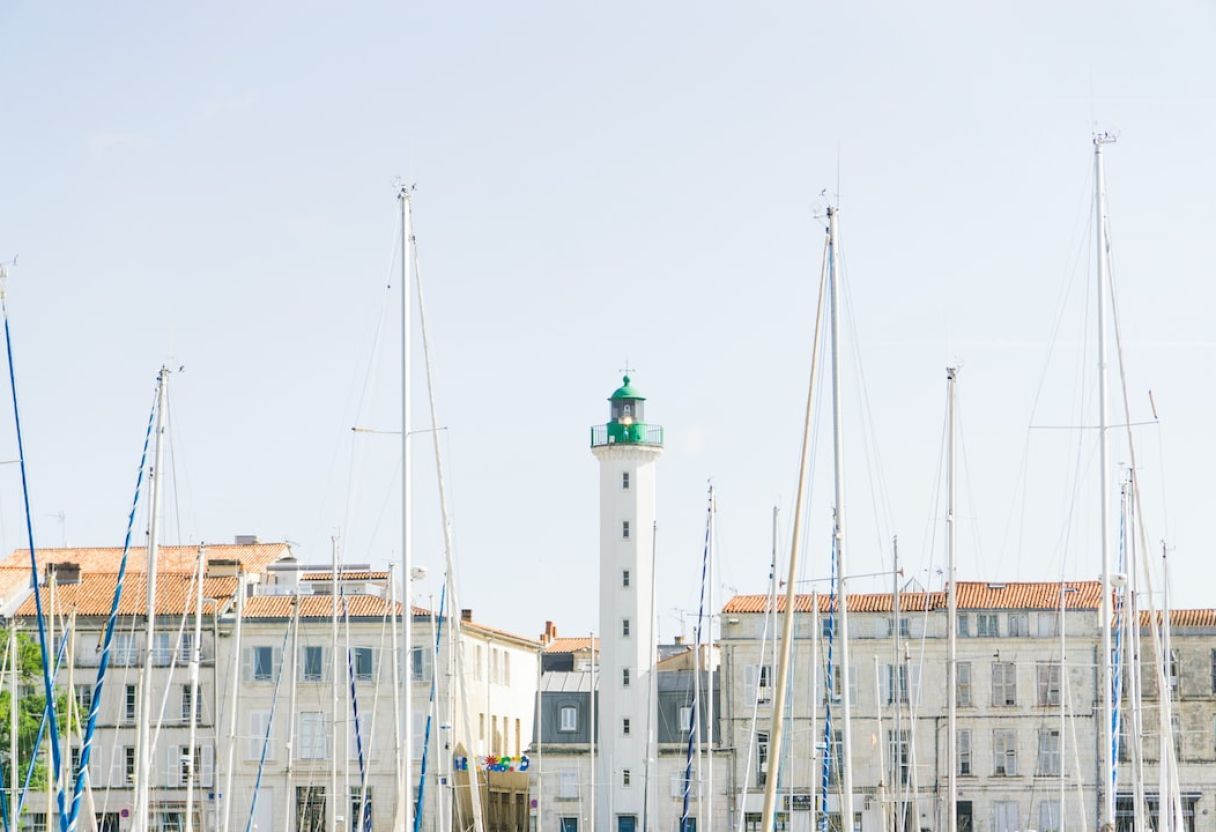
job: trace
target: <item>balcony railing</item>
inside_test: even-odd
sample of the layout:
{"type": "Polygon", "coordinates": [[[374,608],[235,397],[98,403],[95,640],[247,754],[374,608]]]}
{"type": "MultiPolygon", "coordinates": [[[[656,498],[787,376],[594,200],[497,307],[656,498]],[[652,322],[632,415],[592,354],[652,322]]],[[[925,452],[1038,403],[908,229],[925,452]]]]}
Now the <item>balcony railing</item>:
{"type": "Polygon", "coordinates": [[[591,427],[591,447],[597,447],[620,444],[624,445],[663,446],[663,430],[661,426],[642,423],[624,424],[617,422],[611,422],[603,425],[596,425],[591,427]]]}

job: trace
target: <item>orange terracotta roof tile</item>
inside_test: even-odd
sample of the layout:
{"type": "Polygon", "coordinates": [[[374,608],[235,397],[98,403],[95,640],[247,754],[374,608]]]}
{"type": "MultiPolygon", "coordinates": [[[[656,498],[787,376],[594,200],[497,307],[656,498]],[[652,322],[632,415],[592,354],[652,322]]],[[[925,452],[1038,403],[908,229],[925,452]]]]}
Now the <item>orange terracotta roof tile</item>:
{"type": "MultiPolygon", "coordinates": [[[[1040,609],[1046,610],[1057,609],[1060,603],[1061,586],[1060,582],[969,582],[959,581],[958,586],[958,608],[964,610],[1009,609],[1023,610],[1040,609]]],[[[1097,609],[1101,598],[1101,584],[1097,581],[1066,582],[1065,604],[1067,609],[1097,609]]],[[[946,593],[940,591],[928,592],[901,592],[900,597],[901,611],[911,612],[945,608],[947,603],[946,593]]],[[[848,596],[848,611],[853,612],[892,612],[892,598],[891,593],[857,593],[848,596]]],[[[727,601],[721,612],[728,614],[764,613],[769,609],[770,599],[766,594],[735,595],[727,601]]],[[[798,594],[795,603],[795,612],[810,613],[812,595],[798,594]]],[[[830,611],[831,596],[819,594],[818,603],[821,614],[830,611]]],[[[777,611],[784,612],[784,594],[777,596],[777,611]]]]}
{"type": "MultiPolygon", "coordinates": [[[[97,572],[114,573],[118,571],[122,554],[122,547],[78,547],[74,548],[41,548],[36,550],[40,571],[49,563],[77,563],[83,573],[97,572]]],[[[206,545],[208,561],[225,560],[237,560],[250,572],[263,572],[267,566],[289,555],[290,547],[285,542],[274,543],[206,545]]],[[[158,575],[177,572],[191,573],[196,569],[198,550],[196,545],[183,546],[160,546],[159,551],[158,575]]],[[[147,547],[130,547],[127,569],[129,573],[146,571],[147,547]]],[[[0,567],[29,567],[29,549],[17,549],[0,562],[0,567]]]]}
{"type": "MultiPolygon", "coordinates": [[[[1209,627],[1216,626],[1216,609],[1172,609],[1169,616],[1170,626],[1174,628],[1185,627],[1209,627]]],[[[1151,624],[1154,613],[1149,611],[1141,611],[1140,615],[1141,627],[1148,628],[1151,624]]],[[[1161,624],[1163,620],[1162,611],[1154,611],[1157,624],[1161,624]]]]}
{"type": "MultiPolygon", "coordinates": [[[[339,580],[386,580],[390,573],[386,570],[380,571],[372,570],[344,571],[339,570],[339,580]]],[[[308,581],[328,581],[332,579],[332,571],[309,571],[301,574],[301,580],[308,581]]]]}
{"type": "MultiPolygon", "coordinates": [[[[73,611],[82,616],[107,616],[110,612],[117,580],[117,573],[95,573],[83,575],[79,584],[58,585],[55,592],[55,610],[65,613],[73,611]]],[[[178,615],[195,610],[195,597],[192,576],[171,573],[157,576],[156,597],[156,615],[178,615]]],[[[147,608],[147,584],[143,573],[127,574],[118,611],[120,615],[144,615],[147,608]]],[[[204,580],[204,612],[209,613],[215,610],[215,598],[226,602],[236,592],[237,578],[212,578],[204,580]]],[[[32,617],[36,615],[36,603],[32,593],[14,613],[14,617],[32,617]]],[[[50,607],[49,587],[44,586],[39,589],[44,611],[50,607]]]]}
{"type": "MultiPolygon", "coordinates": [[[[293,605],[298,597],[300,618],[330,620],[333,609],[333,597],[329,595],[262,595],[245,599],[243,615],[247,619],[290,619],[293,615],[293,605]]],[[[348,595],[339,597],[339,615],[344,615],[347,609],[352,618],[381,618],[387,614],[395,617],[400,615],[401,605],[373,595],[348,595]]]]}
{"type": "Polygon", "coordinates": [[[592,637],[562,637],[556,638],[544,646],[544,652],[549,653],[573,653],[591,649],[592,645],[592,637]]]}

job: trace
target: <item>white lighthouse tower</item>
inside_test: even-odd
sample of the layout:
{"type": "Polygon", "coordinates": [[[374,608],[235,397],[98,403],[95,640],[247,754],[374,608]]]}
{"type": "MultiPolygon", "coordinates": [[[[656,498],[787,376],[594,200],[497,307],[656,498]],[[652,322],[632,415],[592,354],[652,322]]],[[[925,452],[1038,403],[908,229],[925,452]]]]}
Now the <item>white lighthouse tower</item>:
{"type": "Polygon", "coordinates": [[[647,813],[652,824],[656,816],[654,788],[649,803],[646,794],[647,761],[655,759],[656,747],[648,729],[653,718],[649,696],[656,657],[653,593],[655,497],[655,465],[663,450],[663,428],[644,423],[644,399],[625,375],[622,386],[611,395],[609,422],[591,429],[591,448],[600,465],[600,599],[599,622],[600,654],[598,693],[598,752],[595,775],[597,790],[594,832],[642,832],[647,813]]]}

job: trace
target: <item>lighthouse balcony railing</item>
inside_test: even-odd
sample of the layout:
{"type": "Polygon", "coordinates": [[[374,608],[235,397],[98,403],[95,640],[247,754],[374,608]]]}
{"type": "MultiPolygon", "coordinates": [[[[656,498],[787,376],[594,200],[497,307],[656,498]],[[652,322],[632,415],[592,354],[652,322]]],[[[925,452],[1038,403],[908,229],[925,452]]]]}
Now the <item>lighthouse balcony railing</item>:
{"type": "Polygon", "coordinates": [[[662,446],[664,439],[662,426],[637,423],[628,425],[614,422],[602,425],[591,426],[591,447],[597,447],[620,444],[625,445],[662,446]]]}

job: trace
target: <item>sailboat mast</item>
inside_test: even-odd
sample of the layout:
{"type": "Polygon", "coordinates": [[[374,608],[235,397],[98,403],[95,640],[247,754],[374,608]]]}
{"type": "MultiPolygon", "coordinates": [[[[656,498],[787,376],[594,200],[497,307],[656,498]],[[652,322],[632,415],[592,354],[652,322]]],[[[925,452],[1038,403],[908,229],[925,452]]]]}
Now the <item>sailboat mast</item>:
{"type": "Polygon", "coordinates": [[[233,801],[235,797],[233,790],[235,763],[235,751],[238,730],[242,629],[246,591],[246,577],[243,567],[238,567],[235,613],[233,636],[232,658],[229,670],[230,691],[227,706],[229,714],[229,727],[226,752],[227,761],[224,787],[221,795],[223,802],[224,812],[222,832],[230,832],[233,801]]]}
{"type": "Polygon", "coordinates": [[[957,368],[947,367],[947,512],[946,516],[947,540],[947,638],[948,642],[947,679],[948,708],[947,721],[947,832],[957,832],[957,639],[956,504],[955,403],[957,376],[957,368]]]}
{"type": "MultiPolygon", "coordinates": [[[[399,193],[402,230],[401,296],[402,338],[402,570],[402,649],[412,651],[413,608],[410,587],[413,569],[412,534],[413,517],[412,506],[411,406],[412,400],[412,321],[410,277],[413,255],[412,207],[409,186],[403,186],[399,193]]],[[[412,673],[406,670],[402,694],[404,700],[400,738],[402,746],[400,769],[399,799],[405,801],[406,809],[402,814],[404,830],[413,830],[413,805],[409,797],[412,793],[413,717],[412,673]]]]}
{"type": "Polygon", "coordinates": [[[853,780],[851,746],[850,644],[849,639],[846,553],[845,541],[844,482],[843,472],[844,458],[840,387],[839,285],[840,281],[836,207],[829,207],[827,213],[829,224],[829,245],[828,270],[831,353],[831,389],[832,397],[836,564],[840,599],[838,616],[842,671],[841,700],[842,704],[841,737],[842,783],[841,830],[853,830],[853,780]]]}
{"type": "MultiPolygon", "coordinates": [[[[769,745],[767,760],[773,772],[766,774],[761,826],[762,832],[772,832],[775,828],[776,793],[779,776],[785,716],[786,696],[797,599],[796,592],[798,557],[801,546],[802,517],[809,476],[809,452],[812,435],[815,391],[819,356],[820,329],[822,320],[824,285],[822,275],[817,300],[811,362],[799,462],[799,472],[794,502],[794,511],[780,644],[774,651],[777,661],[776,685],[774,690],[769,745]]],[[[773,572],[773,604],[774,616],[777,575],[774,557],[773,572]]],[[[830,252],[832,235],[830,226],[828,244],[830,252]]]]}
{"type": "Polygon", "coordinates": [[[197,726],[200,707],[199,698],[199,681],[201,658],[201,640],[202,614],[204,593],[203,586],[206,569],[206,545],[200,545],[198,551],[198,560],[195,587],[195,609],[193,633],[188,671],[188,684],[190,692],[190,705],[187,756],[189,761],[187,769],[185,825],[185,832],[194,832],[194,810],[195,784],[198,773],[196,765],[197,755],[197,726]]]}
{"type": "Polygon", "coordinates": [[[1102,796],[1100,828],[1113,828],[1115,815],[1113,735],[1111,594],[1112,590],[1111,557],[1109,537],[1109,456],[1106,331],[1108,270],[1106,228],[1106,201],[1102,146],[1114,139],[1107,134],[1099,134],[1093,138],[1095,173],[1095,216],[1097,259],[1097,324],[1098,376],[1100,543],[1102,558],[1100,620],[1102,646],[1100,703],[1102,723],[1099,732],[1100,745],[1099,756],[1103,782],[1099,786],[1102,796]]]}
{"type": "Polygon", "coordinates": [[[9,830],[17,830],[19,796],[18,749],[18,718],[19,664],[17,654],[17,626],[15,621],[10,618],[8,625],[8,647],[10,676],[9,680],[10,690],[10,741],[9,758],[11,762],[9,768],[9,830]]]}
{"type": "Polygon", "coordinates": [[[161,509],[165,402],[167,394],[168,369],[162,366],[158,374],[154,456],[151,478],[151,501],[146,569],[146,639],[142,671],[140,721],[139,725],[136,782],[136,808],[133,827],[134,832],[143,832],[151,827],[150,807],[151,751],[150,747],[153,698],[152,677],[156,619],[155,604],[159,539],[159,517],[161,509]]]}
{"type": "Polygon", "coordinates": [[[338,761],[340,757],[339,746],[340,735],[339,730],[340,709],[339,694],[339,681],[341,677],[341,666],[339,662],[339,630],[338,623],[339,605],[338,596],[339,588],[338,547],[336,537],[331,537],[331,637],[330,641],[331,663],[331,705],[330,792],[332,804],[329,811],[329,824],[330,832],[337,832],[340,807],[338,788],[338,761]]]}
{"type": "Polygon", "coordinates": [[[287,728],[288,739],[286,744],[287,756],[285,771],[286,786],[285,790],[284,821],[283,832],[291,832],[295,801],[295,790],[294,783],[295,771],[294,762],[298,754],[296,748],[296,729],[298,708],[299,650],[299,631],[300,597],[297,573],[295,587],[296,591],[292,597],[293,616],[292,627],[289,700],[289,716],[287,728]]]}

